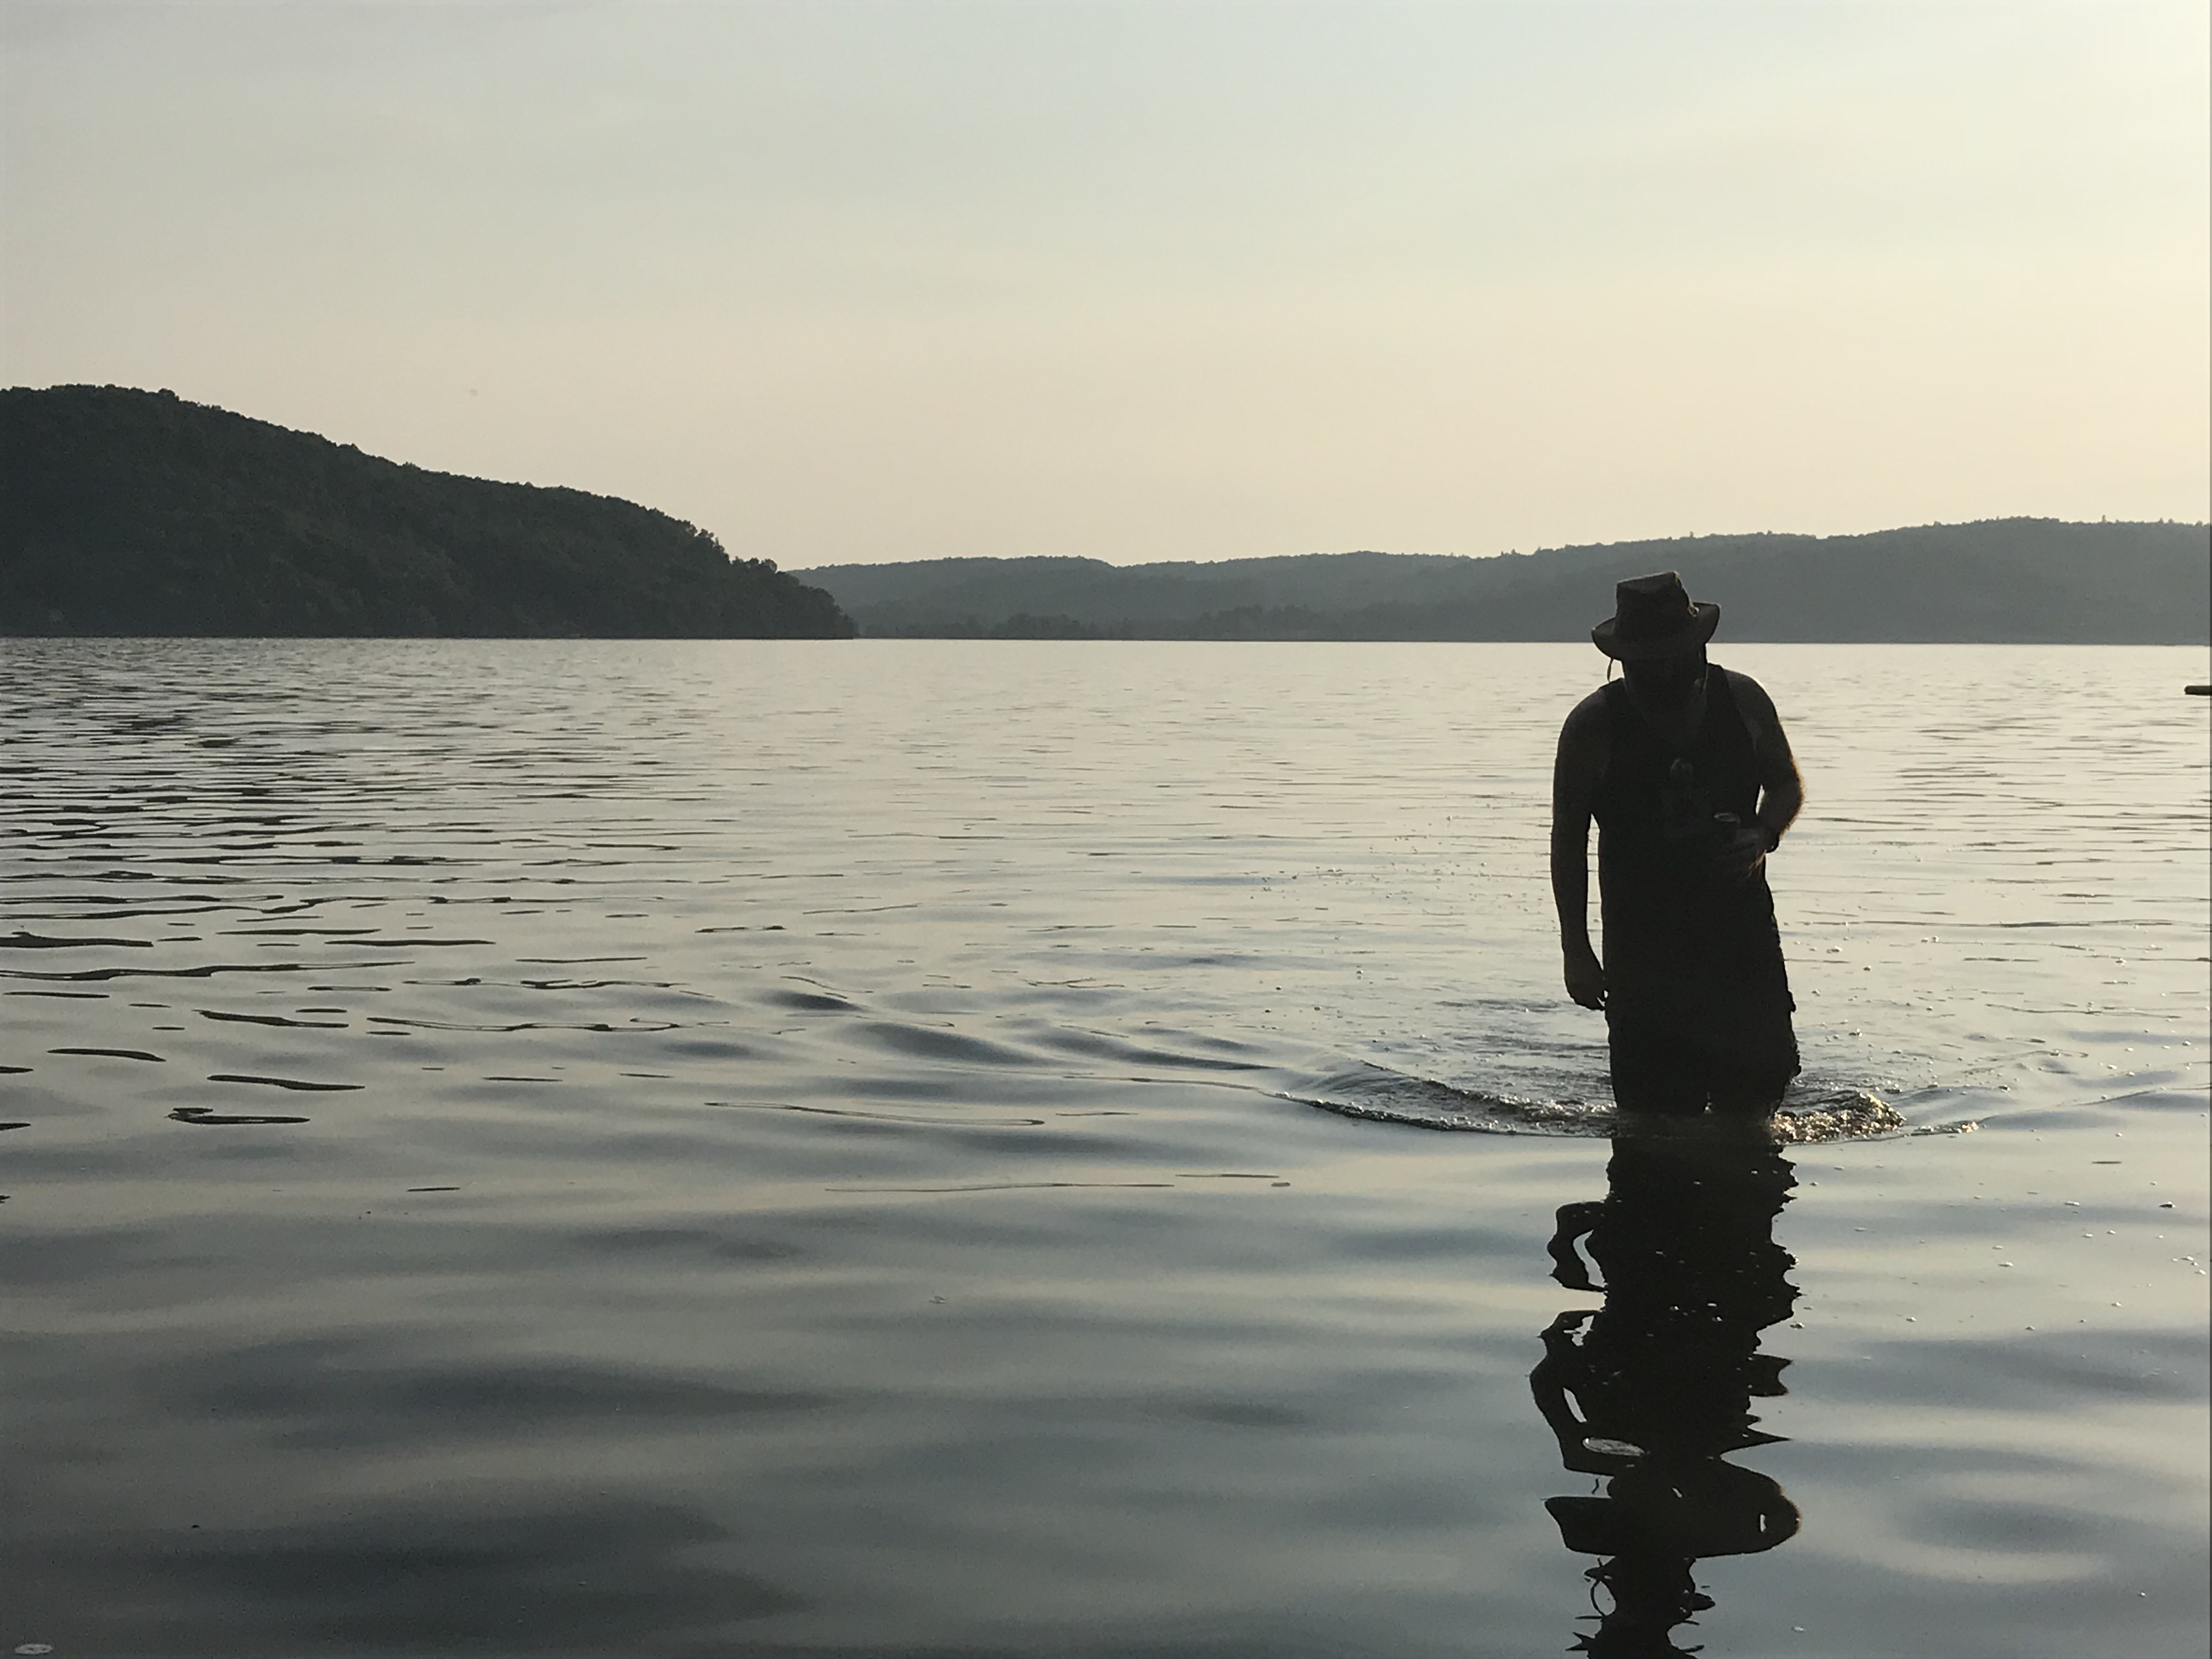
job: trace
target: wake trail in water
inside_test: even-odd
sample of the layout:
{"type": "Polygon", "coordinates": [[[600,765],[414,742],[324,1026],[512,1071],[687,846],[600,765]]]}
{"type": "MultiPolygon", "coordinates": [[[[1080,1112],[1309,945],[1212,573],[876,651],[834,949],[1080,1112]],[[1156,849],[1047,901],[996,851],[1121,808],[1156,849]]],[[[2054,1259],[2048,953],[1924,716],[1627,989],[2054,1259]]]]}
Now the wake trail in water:
{"type": "MultiPolygon", "coordinates": [[[[1489,1092],[1371,1066],[1362,1066],[1289,1091],[1285,1097],[1348,1118],[1435,1131],[1603,1139],[1622,1132],[1623,1117],[1608,1099],[1580,1097],[1532,1098],[1489,1092]]],[[[1816,1081],[1794,1086],[1765,1127],[1784,1145],[1962,1133],[1975,1127],[1972,1122],[1913,1125],[1896,1108],[1869,1090],[1839,1083],[1816,1081]]]]}

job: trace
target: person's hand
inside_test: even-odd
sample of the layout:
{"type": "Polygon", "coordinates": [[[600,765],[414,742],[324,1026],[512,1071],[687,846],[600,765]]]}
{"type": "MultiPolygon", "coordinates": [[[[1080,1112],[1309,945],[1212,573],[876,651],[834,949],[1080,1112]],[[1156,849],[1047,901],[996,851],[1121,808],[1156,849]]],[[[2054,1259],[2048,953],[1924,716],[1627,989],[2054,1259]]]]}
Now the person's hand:
{"type": "Polygon", "coordinates": [[[1715,866],[1722,875],[1739,880],[1747,879],[1763,864],[1767,854],[1766,835],[1763,826],[1749,825],[1738,828],[1715,854],[1715,866]]]}
{"type": "Polygon", "coordinates": [[[1607,995],[1605,973],[1595,953],[1586,945],[1567,950],[1565,961],[1565,982],[1569,995],[1578,1006],[1595,1010],[1603,1010],[1607,995]]]}

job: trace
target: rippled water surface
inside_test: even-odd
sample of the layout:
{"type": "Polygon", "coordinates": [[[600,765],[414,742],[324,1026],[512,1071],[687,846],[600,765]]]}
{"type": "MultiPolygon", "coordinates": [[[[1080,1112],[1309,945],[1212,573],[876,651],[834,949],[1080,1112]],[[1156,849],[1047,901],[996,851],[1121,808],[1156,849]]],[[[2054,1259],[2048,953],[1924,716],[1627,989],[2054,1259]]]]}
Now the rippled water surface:
{"type": "Polygon", "coordinates": [[[1542,817],[1557,724],[1603,665],[1572,647],[0,641],[0,1272],[5,1272],[9,1570],[0,1647],[74,1656],[1058,1655],[1268,1659],[1703,1651],[1711,1656],[2185,1656],[2206,1651],[2207,720],[2201,650],[1747,646],[1717,654],[1773,691],[1808,773],[1808,811],[1771,864],[1808,1063],[1774,1141],[1611,1139],[1600,1023],[1559,991],[1542,817]]]}

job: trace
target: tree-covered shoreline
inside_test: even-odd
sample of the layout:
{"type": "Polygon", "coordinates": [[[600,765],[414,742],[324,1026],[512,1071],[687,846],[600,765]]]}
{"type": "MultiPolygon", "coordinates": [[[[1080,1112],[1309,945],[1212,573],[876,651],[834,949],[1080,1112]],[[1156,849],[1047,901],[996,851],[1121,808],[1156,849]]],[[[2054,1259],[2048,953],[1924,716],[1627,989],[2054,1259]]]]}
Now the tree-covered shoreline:
{"type": "Polygon", "coordinates": [[[608,496],[440,473],[367,455],[353,447],[164,393],[116,386],[0,389],[0,634],[250,636],[669,637],[851,637],[858,629],[830,595],[762,560],[731,559],[710,533],[654,510],[608,496]]]}
{"type": "Polygon", "coordinates": [[[2021,518],[1825,537],[1781,533],[1686,537],[1482,557],[1370,552],[1121,566],[1079,557],[974,558],[816,568],[800,574],[830,590],[871,635],[996,638],[1413,641],[1579,641],[1609,609],[1615,581],[1655,570],[1680,569],[1696,596],[1723,604],[1729,638],[1778,641],[2200,644],[2212,635],[2212,527],[2183,523],[2082,523],[2021,518]]]}

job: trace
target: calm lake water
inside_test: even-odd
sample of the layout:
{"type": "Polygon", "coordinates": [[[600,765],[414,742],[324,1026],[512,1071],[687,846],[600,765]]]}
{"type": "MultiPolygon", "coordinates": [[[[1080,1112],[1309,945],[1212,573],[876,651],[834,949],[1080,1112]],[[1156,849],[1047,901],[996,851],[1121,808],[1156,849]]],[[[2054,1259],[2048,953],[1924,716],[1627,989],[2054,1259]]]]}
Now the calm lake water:
{"type": "Polygon", "coordinates": [[[1587,647],[957,642],[14,641],[0,641],[0,1270],[5,1273],[8,1577],[0,1650],[106,1656],[896,1655],[1516,1659],[1565,1652],[2027,1659],[2206,1652],[2208,724],[2201,649],[1742,646],[1716,653],[1775,694],[1808,777],[1807,814],[1771,864],[1807,1061],[1779,1144],[1609,1139],[1601,1022],[1561,994],[1543,860],[1549,757],[1560,718],[1604,665],[1587,647]]]}

